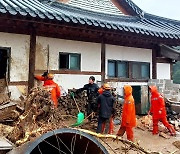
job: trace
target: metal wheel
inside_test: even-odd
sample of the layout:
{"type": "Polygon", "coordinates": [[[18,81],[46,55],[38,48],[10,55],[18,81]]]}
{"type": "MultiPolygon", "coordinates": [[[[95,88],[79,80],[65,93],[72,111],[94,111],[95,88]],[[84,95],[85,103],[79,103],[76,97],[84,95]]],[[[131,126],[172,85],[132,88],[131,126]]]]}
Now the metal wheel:
{"type": "MultiPolygon", "coordinates": [[[[22,153],[23,154],[108,154],[107,150],[105,148],[97,139],[90,135],[86,133],[74,129],[70,129],[65,128],[61,129],[60,129],[46,133],[36,140],[34,142],[30,143],[23,148],[22,146],[21,151],[17,151],[18,154],[22,153]]],[[[16,152],[13,152],[13,154],[16,154],[16,152]]]]}

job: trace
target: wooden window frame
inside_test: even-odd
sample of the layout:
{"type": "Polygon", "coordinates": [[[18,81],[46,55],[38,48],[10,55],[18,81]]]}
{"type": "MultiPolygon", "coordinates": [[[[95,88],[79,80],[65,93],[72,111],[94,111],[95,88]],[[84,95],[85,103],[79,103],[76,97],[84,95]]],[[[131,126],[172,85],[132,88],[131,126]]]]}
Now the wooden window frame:
{"type": "Polygon", "coordinates": [[[68,70],[81,71],[81,54],[79,53],[73,53],[63,52],[59,52],[59,70],[68,70]],[[73,55],[77,55],[79,58],[79,63],[78,61],[79,65],[79,68],[77,69],[71,69],[70,66],[70,56],[73,55]],[[60,65],[60,56],[63,55],[67,55],[67,61],[66,68],[61,68],[60,65]]]}
{"type": "MultiPolygon", "coordinates": [[[[131,75],[132,79],[136,79],[143,80],[150,79],[150,63],[146,62],[133,61],[131,62],[132,76],[131,75]],[[139,78],[133,78],[133,64],[137,64],[139,68],[140,66],[141,67],[143,65],[148,65],[149,70],[148,71],[148,78],[143,78],[142,76],[139,78]]],[[[140,71],[139,73],[141,74],[142,73],[141,70],[142,71],[140,67],[140,71]]]]}
{"type": "Polygon", "coordinates": [[[121,78],[121,79],[124,78],[129,78],[129,71],[127,71],[127,75],[126,73],[127,77],[118,77],[118,63],[126,63],[127,65],[127,69],[129,69],[129,66],[128,61],[114,60],[110,60],[112,59],[108,60],[108,66],[110,61],[111,62],[115,63],[115,71],[114,69],[115,73],[115,76],[113,77],[114,76],[109,76],[108,74],[108,78],[121,78]]]}
{"type": "Polygon", "coordinates": [[[112,77],[108,75],[108,79],[105,80],[108,81],[113,80],[116,81],[132,81],[134,82],[139,81],[137,82],[141,81],[143,82],[148,80],[150,79],[150,63],[148,62],[131,61],[130,61],[114,60],[110,59],[106,62],[108,62],[107,64],[108,66],[109,62],[114,62],[115,64],[115,77],[112,77]],[[148,75],[149,77],[147,78],[133,78],[133,65],[134,63],[138,64],[141,67],[142,64],[144,64],[148,65],[149,70],[148,71],[148,75]],[[125,62],[127,65],[127,77],[118,77],[118,63],[120,62],[125,62]]]}

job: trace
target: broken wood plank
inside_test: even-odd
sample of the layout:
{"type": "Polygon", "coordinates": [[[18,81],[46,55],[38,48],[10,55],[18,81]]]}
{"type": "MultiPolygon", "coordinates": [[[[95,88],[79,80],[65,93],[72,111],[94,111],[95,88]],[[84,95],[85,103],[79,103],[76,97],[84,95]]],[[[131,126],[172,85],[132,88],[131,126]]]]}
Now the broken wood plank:
{"type": "Polygon", "coordinates": [[[16,110],[16,106],[17,104],[13,102],[9,102],[3,105],[0,105],[0,121],[2,122],[8,119],[13,119],[17,117],[18,116],[18,112],[16,110]]]}
{"type": "Polygon", "coordinates": [[[160,136],[165,138],[168,139],[171,137],[163,132],[160,132],[159,135],[160,136]]]}

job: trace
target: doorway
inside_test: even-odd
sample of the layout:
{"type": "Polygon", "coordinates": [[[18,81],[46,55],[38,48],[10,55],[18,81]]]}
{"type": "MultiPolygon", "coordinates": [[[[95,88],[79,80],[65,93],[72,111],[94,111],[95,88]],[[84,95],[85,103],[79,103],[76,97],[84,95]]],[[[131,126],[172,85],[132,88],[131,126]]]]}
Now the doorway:
{"type": "Polygon", "coordinates": [[[9,79],[9,49],[7,48],[0,48],[0,79],[9,79]]]}

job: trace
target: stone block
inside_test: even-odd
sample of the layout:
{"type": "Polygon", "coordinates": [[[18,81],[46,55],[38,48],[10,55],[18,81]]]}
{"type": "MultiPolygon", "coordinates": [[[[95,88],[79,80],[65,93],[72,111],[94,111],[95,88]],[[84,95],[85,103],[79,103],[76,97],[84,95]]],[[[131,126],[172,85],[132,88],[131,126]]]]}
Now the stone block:
{"type": "Polygon", "coordinates": [[[149,83],[146,85],[151,86],[155,86],[157,84],[153,83],[149,83]]]}
{"type": "Polygon", "coordinates": [[[149,79],[149,82],[154,83],[158,83],[160,81],[157,79],[149,79]]]}
{"type": "Polygon", "coordinates": [[[163,79],[159,79],[159,83],[160,83],[164,84],[165,82],[165,80],[163,79]]]}
{"type": "Polygon", "coordinates": [[[159,88],[163,88],[164,86],[164,84],[158,83],[156,86],[159,88]]]}
{"type": "Polygon", "coordinates": [[[176,91],[172,91],[171,94],[174,95],[178,95],[178,92],[176,91]]]}
{"type": "Polygon", "coordinates": [[[173,87],[173,91],[178,92],[179,92],[179,88],[175,87],[173,87]]]}
{"type": "Polygon", "coordinates": [[[172,97],[171,94],[165,94],[164,97],[168,99],[170,99],[172,97]]]}
{"type": "Polygon", "coordinates": [[[170,80],[166,79],[164,80],[167,85],[168,83],[171,84],[173,83],[173,80],[170,80]]]}
{"type": "Polygon", "coordinates": [[[180,89],[180,84],[173,84],[173,87],[176,88],[180,89]]]}
{"type": "Polygon", "coordinates": [[[168,90],[164,90],[163,94],[164,92],[164,95],[169,94],[170,94],[172,93],[168,90]]]}
{"type": "Polygon", "coordinates": [[[162,88],[158,88],[158,90],[160,93],[164,93],[164,89],[162,88]]]}

